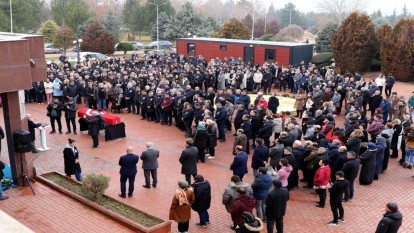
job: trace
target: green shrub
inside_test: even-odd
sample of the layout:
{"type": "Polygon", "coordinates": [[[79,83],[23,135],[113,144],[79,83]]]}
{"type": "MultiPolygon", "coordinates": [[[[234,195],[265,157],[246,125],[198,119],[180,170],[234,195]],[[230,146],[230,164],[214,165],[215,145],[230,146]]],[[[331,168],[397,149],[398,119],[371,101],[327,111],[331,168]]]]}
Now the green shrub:
{"type": "Polygon", "coordinates": [[[101,175],[95,174],[91,174],[87,176],[86,177],[82,182],[81,191],[81,195],[88,199],[89,199],[95,202],[100,202],[105,191],[109,186],[110,177],[108,177],[101,175]]]}
{"type": "Polygon", "coordinates": [[[257,40],[266,41],[273,41],[274,35],[272,34],[267,34],[262,36],[257,40]]]}
{"type": "Polygon", "coordinates": [[[132,44],[125,42],[121,43],[119,43],[116,48],[116,50],[120,51],[124,51],[124,53],[125,55],[127,51],[131,51],[135,49],[134,48],[132,44]]]}
{"type": "Polygon", "coordinates": [[[381,61],[377,59],[373,59],[371,63],[371,68],[370,66],[371,71],[380,71],[381,69],[381,61]]]}
{"type": "Polygon", "coordinates": [[[330,61],[333,57],[333,53],[331,52],[322,52],[324,53],[320,53],[312,57],[311,62],[311,63],[316,64],[326,63],[326,62],[330,61]]]}
{"type": "Polygon", "coordinates": [[[317,69],[320,69],[327,66],[329,66],[335,61],[329,60],[331,61],[323,62],[325,63],[316,64],[317,69]]]}

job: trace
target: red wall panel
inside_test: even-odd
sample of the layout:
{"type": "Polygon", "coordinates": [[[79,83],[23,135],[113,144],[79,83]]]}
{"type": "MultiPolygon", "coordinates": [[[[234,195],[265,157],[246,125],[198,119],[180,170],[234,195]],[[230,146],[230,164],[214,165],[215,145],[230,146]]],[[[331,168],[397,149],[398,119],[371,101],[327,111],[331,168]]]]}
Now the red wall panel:
{"type": "MultiPolygon", "coordinates": [[[[234,57],[236,60],[240,57],[243,61],[244,57],[244,47],[250,47],[250,44],[224,43],[216,42],[183,40],[179,40],[177,43],[177,54],[183,54],[186,56],[190,56],[187,53],[187,43],[195,43],[195,52],[194,56],[202,55],[207,61],[219,57],[220,59],[234,57]],[[224,51],[220,50],[220,45],[227,45],[227,50],[224,51]]],[[[254,45],[254,63],[261,65],[265,62],[265,49],[276,49],[276,60],[280,66],[281,65],[287,66],[290,62],[290,48],[286,47],[268,46],[260,46],[254,45]]]]}

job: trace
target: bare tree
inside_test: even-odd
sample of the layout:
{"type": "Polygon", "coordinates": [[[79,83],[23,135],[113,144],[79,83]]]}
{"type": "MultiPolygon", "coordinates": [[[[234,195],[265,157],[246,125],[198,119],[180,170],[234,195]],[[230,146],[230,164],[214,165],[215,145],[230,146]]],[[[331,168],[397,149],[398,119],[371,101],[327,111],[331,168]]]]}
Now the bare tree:
{"type": "Polygon", "coordinates": [[[342,22],[349,14],[350,13],[354,11],[363,11],[365,6],[366,6],[366,0],[321,0],[319,4],[321,12],[325,12],[331,14],[335,18],[336,22],[340,25],[342,22]]]}

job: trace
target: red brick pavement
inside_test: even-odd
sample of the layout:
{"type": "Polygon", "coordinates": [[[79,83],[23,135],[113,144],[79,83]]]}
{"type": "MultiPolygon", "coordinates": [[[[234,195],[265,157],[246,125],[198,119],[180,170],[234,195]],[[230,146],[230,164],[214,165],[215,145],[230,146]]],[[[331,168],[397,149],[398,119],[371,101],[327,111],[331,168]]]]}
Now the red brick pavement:
{"type": "MultiPolygon", "coordinates": [[[[160,218],[168,220],[168,211],[172,196],[177,185],[177,181],[184,178],[180,173],[179,156],[184,146],[184,138],[183,133],[174,128],[139,120],[139,116],[122,114],[121,118],[127,125],[127,138],[106,142],[101,141],[99,149],[91,149],[91,138],[85,134],[69,136],[77,140],[77,146],[80,152],[80,160],[84,175],[94,172],[103,174],[111,177],[110,186],[106,194],[116,198],[119,191],[118,159],[120,155],[124,154],[127,146],[133,145],[137,154],[145,149],[145,142],[152,141],[160,151],[159,186],[155,189],[145,189],[140,186],[144,183],[142,170],[140,170],[136,180],[134,197],[120,200],[160,218]]],[[[299,189],[292,191],[285,218],[285,232],[373,232],[384,211],[384,204],[390,201],[394,201],[398,203],[404,216],[404,221],[400,232],[413,233],[414,228],[411,224],[414,220],[414,195],[412,172],[401,168],[396,164],[396,160],[392,159],[386,173],[380,176],[380,180],[369,186],[355,186],[355,198],[350,202],[344,204],[346,222],[335,228],[327,227],[326,223],[332,219],[329,205],[324,209],[314,207],[314,202],[318,200],[316,195],[310,194],[310,190],[299,189]]],[[[12,197],[8,200],[0,203],[0,208],[37,232],[127,232],[127,229],[53,190],[36,182],[34,186],[37,195],[33,196],[28,187],[9,190],[5,192],[12,197]]],[[[227,134],[227,142],[218,144],[216,160],[207,160],[206,164],[199,164],[199,174],[204,175],[212,184],[212,205],[210,211],[211,225],[204,229],[199,229],[194,226],[198,219],[198,215],[193,211],[189,232],[232,232],[228,227],[230,223],[230,217],[221,203],[221,196],[232,174],[228,169],[233,157],[230,152],[233,141],[231,134],[227,134]]],[[[55,170],[63,172],[62,150],[67,141],[68,136],[56,134],[48,136],[51,150],[38,154],[35,158],[34,163],[38,173],[42,173],[55,170]]],[[[48,122],[45,113],[45,105],[27,104],[27,111],[39,122],[48,122]]],[[[408,97],[414,88],[414,84],[398,83],[395,89],[400,93],[408,97]]],[[[250,173],[246,178],[247,182],[252,182],[253,178],[250,173]]],[[[2,152],[2,161],[7,161],[6,152],[2,152]]],[[[173,229],[176,230],[176,223],[173,223],[173,229]]],[[[103,134],[99,137],[103,141],[103,134]]]]}

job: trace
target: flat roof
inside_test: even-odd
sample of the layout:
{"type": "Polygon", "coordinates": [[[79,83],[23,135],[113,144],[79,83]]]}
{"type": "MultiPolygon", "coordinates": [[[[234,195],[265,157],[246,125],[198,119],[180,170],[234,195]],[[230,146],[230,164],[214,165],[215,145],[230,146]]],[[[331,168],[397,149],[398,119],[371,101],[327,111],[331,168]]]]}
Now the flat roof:
{"type": "Polygon", "coordinates": [[[268,41],[254,40],[249,40],[233,39],[217,38],[197,37],[192,37],[188,38],[180,38],[176,40],[184,40],[199,41],[212,42],[233,43],[251,44],[258,45],[264,45],[283,46],[289,47],[298,46],[313,46],[310,44],[305,43],[285,42],[268,41]]]}
{"type": "Polygon", "coordinates": [[[34,37],[41,36],[43,35],[27,34],[14,33],[4,32],[0,32],[0,41],[7,41],[22,40],[26,39],[30,37],[34,37]]]}

